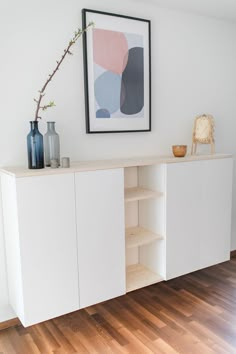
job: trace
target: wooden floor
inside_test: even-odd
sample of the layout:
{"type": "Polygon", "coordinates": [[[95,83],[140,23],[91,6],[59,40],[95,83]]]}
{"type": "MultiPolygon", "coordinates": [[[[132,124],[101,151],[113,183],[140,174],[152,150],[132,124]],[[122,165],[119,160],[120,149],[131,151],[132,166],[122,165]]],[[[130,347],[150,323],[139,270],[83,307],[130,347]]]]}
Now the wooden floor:
{"type": "Polygon", "coordinates": [[[17,326],[0,332],[0,353],[9,354],[17,353],[21,354],[50,353],[62,354],[69,353],[142,353],[180,353],[189,354],[194,353],[198,354],[213,353],[236,353],[236,257],[231,261],[166,282],[161,283],[132,292],[124,296],[30,327],[26,329],[21,326],[17,326]]]}

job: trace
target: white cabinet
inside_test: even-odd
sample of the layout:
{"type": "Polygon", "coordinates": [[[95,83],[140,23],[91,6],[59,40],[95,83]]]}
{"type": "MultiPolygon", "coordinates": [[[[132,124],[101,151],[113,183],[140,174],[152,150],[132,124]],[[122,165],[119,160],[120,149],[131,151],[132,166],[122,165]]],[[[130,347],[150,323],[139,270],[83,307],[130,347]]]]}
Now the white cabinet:
{"type": "Polygon", "coordinates": [[[78,309],[93,304],[121,295],[125,294],[125,241],[124,218],[124,182],[123,169],[113,169],[108,170],[16,178],[3,173],[2,182],[5,238],[6,242],[8,276],[10,303],[24,326],[28,326],[78,309]]]}
{"type": "Polygon", "coordinates": [[[117,168],[117,161],[111,161],[111,167],[106,163],[101,169],[101,162],[93,163],[81,163],[77,168],[39,171],[6,170],[2,175],[2,194],[10,303],[23,324],[27,326],[122,295],[130,291],[164,280],[176,277],[229,259],[230,253],[231,206],[232,182],[232,158],[228,157],[222,158],[216,157],[194,161],[170,158],[167,162],[153,159],[148,161],[136,160],[137,164],[132,160],[123,161],[123,167],[117,168]]]}
{"type": "Polygon", "coordinates": [[[75,210],[74,174],[66,174],[62,175],[18,178],[3,174],[2,179],[4,226],[6,245],[8,278],[10,303],[23,324],[27,326],[79,309],[76,229],[75,210]]]}
{"type": "Polygon", "coordinates": [[[124,182],[123,169],[105,170],[75,173],[76,193],[76,206],[78,242],[79,285],[80,291],[80,306],[81,308],[121,295],[125,294],[125,246],[124,223],[124,182]]]}
{"type": "Polygon", "coordinates": [[[202,184],[204,177],[201,170],[202,162],[191,162],[187,163],[170,164],[166,165],[167,170],[166,177],[166,278],[169,279],[197,270],[199,266],[199,258],[200,246],[199,239],[201,236],[202,223],[199,211],[202,207],[201,203],[202,197],[202,184]]]}
{"type": "Polygon", "coordinates": [[[204,178],[202,198],[201,213],[202,222],[199,223],[202,225],[200,241],[200,264],[199,268],[204,268],[228,260],[230,253],[231,227],[231,214],[232,192],[232,159],[224,159],[216,161],[204,161],[203,166],[203,170],[204,178]]]}
{"type": "Polygon", "coordinates": [[[202,268],[228,260],[230,255],[230,232],[232,180],[232,159],[219,159],[217,160],[199,161],[170,164],[166,164],[166,272],[166,279],[170,279],[202,268]]]}

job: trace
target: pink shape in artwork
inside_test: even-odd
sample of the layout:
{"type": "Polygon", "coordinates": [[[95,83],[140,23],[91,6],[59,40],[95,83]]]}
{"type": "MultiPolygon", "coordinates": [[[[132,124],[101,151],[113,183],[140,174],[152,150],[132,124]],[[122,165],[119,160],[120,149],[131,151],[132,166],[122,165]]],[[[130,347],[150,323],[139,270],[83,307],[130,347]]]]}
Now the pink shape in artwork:
{"type": "Polygon", "coordinates": [[[128,48],[128,44],[125,36],[123,33],[114,31],[98,29],[93,29],[93,48],[94,62],[99,65],[105,69],[113,72],[117,74],[122,74],[127,64],[128,56],[127,57],[128,48]]]}

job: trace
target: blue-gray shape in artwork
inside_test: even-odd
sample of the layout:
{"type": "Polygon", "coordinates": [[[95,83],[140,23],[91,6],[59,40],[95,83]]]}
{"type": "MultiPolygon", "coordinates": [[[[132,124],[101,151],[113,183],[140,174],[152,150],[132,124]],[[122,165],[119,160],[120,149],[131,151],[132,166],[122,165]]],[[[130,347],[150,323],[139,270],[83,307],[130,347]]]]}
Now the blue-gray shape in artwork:
{"type": "Polygon", "coordinates": [[[103,108],[99,109],[96,111],[96,118],[110,118],[110,112],[106,109],[101,109],[103,108]]]}
{"type": "Polygon", "coordinates": [[[98,104],[101,108],[105,109],[111,114],[117,111],[120,107],[120,103],[121,81],[121,76],[110,71],[106,71],[96,79],[94,87],[96,100],[98,104]]]}
{"type": "Polygon", "coordinates": [[[143,52],[143,48],[139,47],[134,47],[129,50],[128,55],[128,60],[127,65],[122,75],[122,81],[120,97],[120,108],[121,112],[127,115],[135,114],[141,111],[144,105],[144,67],[143,52]]]}

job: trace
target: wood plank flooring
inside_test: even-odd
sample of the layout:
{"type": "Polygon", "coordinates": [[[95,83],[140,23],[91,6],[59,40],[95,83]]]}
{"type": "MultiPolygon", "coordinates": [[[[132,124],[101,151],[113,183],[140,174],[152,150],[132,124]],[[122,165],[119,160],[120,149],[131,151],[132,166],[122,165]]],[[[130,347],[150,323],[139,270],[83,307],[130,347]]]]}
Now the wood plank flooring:
{"type": "Polygon", "coordinates": [[[76,353],[131,353],[136,354],[155,353],[214,354],[236,353],[236,257],[230,261],[166,282],[160,283],[132,292],[124,296],[27,328],[16,326],[0,332],[0,353],[9,354],[44,354],[53,353],[57,354],[76,353]]]}

